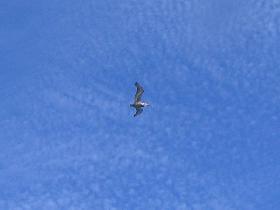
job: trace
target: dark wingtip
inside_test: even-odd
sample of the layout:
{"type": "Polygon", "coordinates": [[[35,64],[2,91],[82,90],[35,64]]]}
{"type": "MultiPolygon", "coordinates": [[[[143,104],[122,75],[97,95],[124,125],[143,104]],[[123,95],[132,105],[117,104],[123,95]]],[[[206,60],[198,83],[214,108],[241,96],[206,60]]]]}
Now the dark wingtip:
{"type": "Polygon", "coordinates": [[[135,86],[139,85],[138,82],[135,82],[135,86]]]}

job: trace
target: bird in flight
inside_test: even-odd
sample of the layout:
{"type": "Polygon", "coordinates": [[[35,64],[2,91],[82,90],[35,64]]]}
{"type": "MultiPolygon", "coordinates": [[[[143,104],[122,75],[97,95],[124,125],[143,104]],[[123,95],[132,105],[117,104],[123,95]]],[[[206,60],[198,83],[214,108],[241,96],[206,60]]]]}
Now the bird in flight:
{"type": "Polygon", "coordinates": [[[143,107],[148,106],[149,106],[149,104],[145,102],[142,102],[141,99],[142,95],[144,92],[144,90],[142,86],[137,82],[136,81],[135,85],[137,89],[134,99],[134,103],[132,104],[130,104],[130,106],[135,108],[136,109],[136,113],[134,114],[134,118],[135,117],[140,114],[142,113],[143,109],[143,107]]]}

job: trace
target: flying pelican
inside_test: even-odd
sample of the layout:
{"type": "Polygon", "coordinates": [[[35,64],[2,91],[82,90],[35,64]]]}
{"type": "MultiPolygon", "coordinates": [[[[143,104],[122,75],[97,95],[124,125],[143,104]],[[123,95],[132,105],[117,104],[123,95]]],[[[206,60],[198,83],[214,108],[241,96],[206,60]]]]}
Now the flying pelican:
{"type": "Polygon", "coordinates": [[[136,114],[135,112],[134,117],[142,113],[143,109],[142,108],[146,106],[149,106],[150,104],[141,101],[142,94],[144,93],[144,90],[142,86],[137,82],[136,81],[135,85],[137,89],[134,100],[134,104],[130,104],[130,106],[135,108],[136,110],[136,114]]]}

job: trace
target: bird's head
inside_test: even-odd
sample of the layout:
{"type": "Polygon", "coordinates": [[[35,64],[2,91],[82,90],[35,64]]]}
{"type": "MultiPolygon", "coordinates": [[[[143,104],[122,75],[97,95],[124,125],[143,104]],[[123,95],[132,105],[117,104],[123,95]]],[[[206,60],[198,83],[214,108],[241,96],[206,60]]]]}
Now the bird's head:
{"type": "Polygon", "coordinates": [[[150,106],[150,104],[145,102],[144,103],[143,105],[146,106],[150,106]]]}

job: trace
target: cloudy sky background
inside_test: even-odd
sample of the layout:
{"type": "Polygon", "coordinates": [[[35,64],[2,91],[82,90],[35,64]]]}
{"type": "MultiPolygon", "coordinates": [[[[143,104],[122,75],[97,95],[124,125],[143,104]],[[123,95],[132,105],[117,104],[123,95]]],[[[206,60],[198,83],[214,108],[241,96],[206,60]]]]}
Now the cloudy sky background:
{"type": "Polygon", "coordinates": [[[279,110],[280,98],[280,58],[280,0],[130,0],[112,1],[108,0],[58,1],[15,0],[0,3],[0,177],[0,209],[11,210],[143,210],[280,210],[280,154],[279,110]],[[139,82],[145,89],[144,99],[152,104],[138,118],[133,118],[133,110],[129,107],[135,92],[134,81],[139,82]]]}

